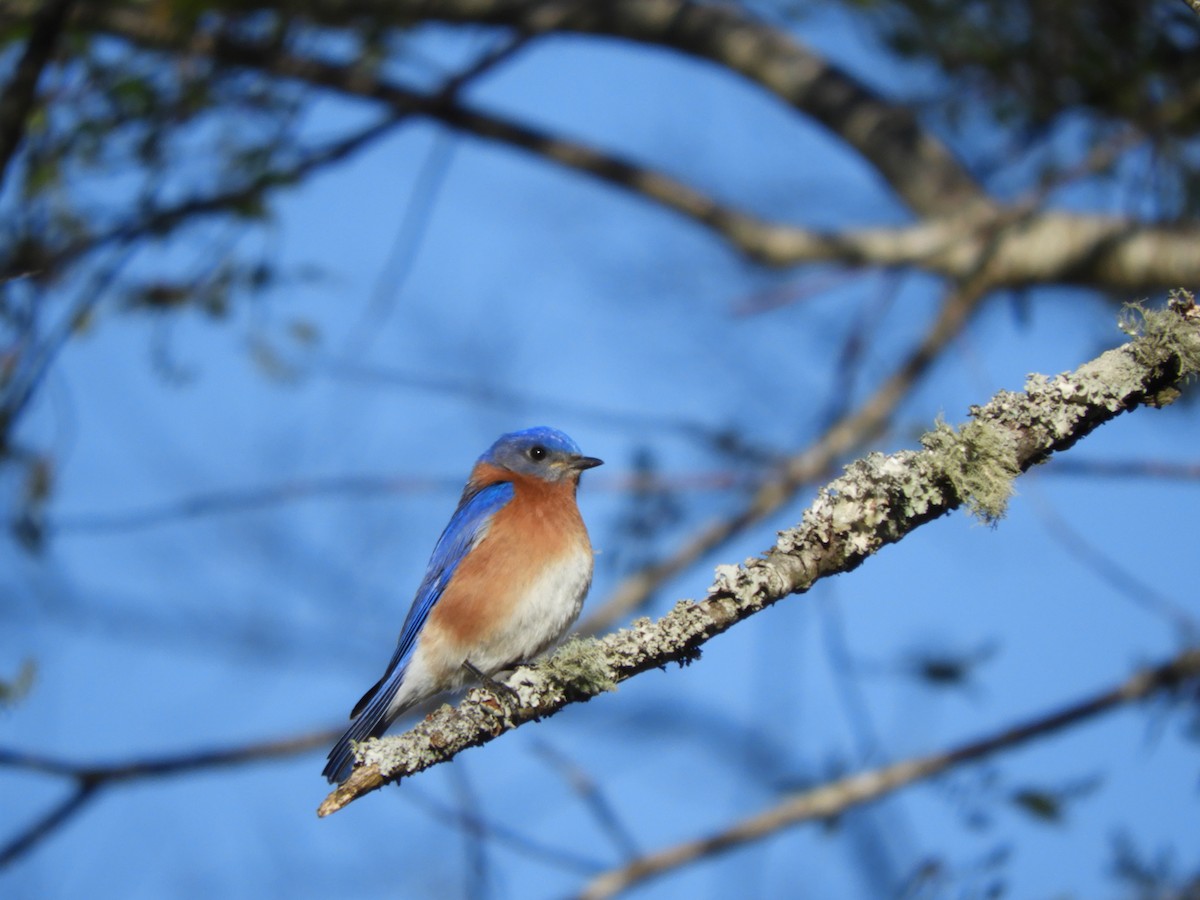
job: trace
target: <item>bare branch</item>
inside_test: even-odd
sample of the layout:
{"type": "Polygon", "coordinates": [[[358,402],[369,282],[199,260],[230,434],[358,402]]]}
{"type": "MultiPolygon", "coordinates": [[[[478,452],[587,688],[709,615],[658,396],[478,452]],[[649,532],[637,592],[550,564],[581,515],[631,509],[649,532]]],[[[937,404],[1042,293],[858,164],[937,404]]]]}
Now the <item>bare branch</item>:
{"type": "MultiPolygon", "coordinates": [[[[510,0],[482,3],[475,0],[437,0],[407,4],[412,15],[458,22],[477,21],[517,26],[536,31],[566,30],[613,36],[672,49],[716,63],[753,81],[822,124],[857,150],[915,212],[928,215],[952,212],[967,203],[986,200],[982,189],[934,135],[924,129],[910,109],[884,100],[859,81],[780,29],[758,19],[741,4],[694,3],[687,0],[615,0],[602,4],[563,0],[534,3],[510,0]]],[[[385,3],[368,0],[350,5],[378,11],[385,3]]],[[[347,4],[331,1],[325,6],[344,8],[347,4]]]]}
{"type": "Polygon", "coordinates": [[[388,104],[397,112],[427,116],[466,133],[513,146],[650,199],[709,228],[747,256],[763,264],[782,267],[815,262],[832,262],[853,267],[912,267],[957,280],[971,278],[985,262],[991,269],[994,287],[1042,283],[1063,283],[1105,287],[1130,293],[1200,282],[1200,262],[1193,250],[1200,239],[1200,227],[1180,225],[1165,228],[1123,217],[1038,211],[1027,201],[1010,208],[957,204],[955,213],[905,226],[826,232],[766,221],[728,206],[669,176],[629,160],[439,96],[427,96],[380,78],[376,73],[282,53],[264,54],[263,47],[223,41],[212,52],[224,61],[261,67],[280,75],[388,104]]]}
{"type": "Polygon", "coordinates": [[[146,758],[112,765],[84,765],[44,756],[0,748],[0,766],[67,778],[76,783],[75,791],[18,835],[0,847],[0,869],[28,853],[97,797],[101,789],[125,782],[190,773],[199,770],[237,765],[300,754],[328,744],[342,732],[338,729],[216,750],[192,752],[178,755],[146,758]]]}
{"type": "Polygon", "coordinates": [[[405,794],[405,799],[421,808],[429,814],[454,827],[472,829],[484,835],[490,840],[532,860],[558,869],[592,876],[606,867],[596,859],[569,850],[547,845],[518,832],[509,824],[501,820],[491,820],[471,812],[454,809],[442,802],[436,800],[410,785],[405,794]]]}
{"type": "Polygon", "coordinates": [[[71,793],[8,843],[0,846],[0,870],[25,855],[69,821],[97,796],[97,784],[79,783],[71,793]]]}
{"type": "Polygon", "coordinates": [[[473,690],[458,708],[443,706],[402,736],[364,741],[358,751],[358,767],[322,802],[318,815],[333,813],[362,795],[455,756],[461,750],[488,742],[520,725],[552,714],[569,704],[586,700],[646,670],[693,659],[707,640],[790,594],[806,592],[818,579],[855,569],[876,551],[963,504],[992,522],[1002,514],[1015,475],[1071,446],[1104,423],[1142,404],[1161,405],[1178,396],[1178,386],[1200,371],[1200,307],[1181,294],[1164,313],[1143,313],[1143,335],[1064,376],[1031,378],[1024,394],[1000,393],[957,433],[943,424],[923,439],[925,450],[872,455],[849,466],[845,474],[824,488],[797,527],[780,532],[775,547],[739,566],[721,565],[704,601],[681,601],[659,621],[643,620],[599,640],[571,642],[541,666],[520,668],[507,682],[520,696],[520,709],[507,709],[489,690],[473,690]]]}
{"type": "Polygon", "coordinates": [[[585,769],[546,741],[539,740],[533,744],[535,752],[557,771],[581,800],[600,830],[606,835],[624,859],[635,859],[640,855],[634,837],[603,790],[585,769]]]}
{"type": "MultiPolygon", "coordinates": [[[[305,5],[304,13],[323,25],[346,26],[363,17],[404,28],[420,20],[507,26],[532,35],[563,31],[609,36],[672,49],[722,66],[762,86],[802,113],[814,118],[859,152],[914,211],[924,215],[950,213],[970,203],[987,202],[983,191],[940,140],[922,126],[913,112],[905,106],[889,102],[785,32],[761,20],[740,4],[697,3],[686,0],[614,0],[601,4],[569,0],[490,0],[410,0],[320,0],[305,5]]],[[[127,9],[109,10],[104,3],[88,3],[81,18],[88,26],[113,29],[161,43],[181,41],[164,17],[127,9]]],[[[13,0],[0,7],[14,13],[28,7],[28,2],[13,0]]]]}
{"type": "Polygon", "coordinates": [[[1122,555],[1094,545],[1068,522],[1039,491],[1031,490],[1029,496],[1033,510],[1052,540],[1066,553],[1127,601],[1157,616],[1174,627],[1181,643],[1194,645],[1200,638],[1200,623],[1187,607],[1157,589],[1134,570],[1121,562],[1122,555]]]}
{"type": "MultiPolygon", "coordinates": [[[[765,265],[781,267],[828,261],[851,267],[911,267],[956,280],[969,279],[986,261],[992,270],[994,287],[1060,283],[1099,287],[1131,293],[1200,282],[1200,260],[1193,250],[1200,241],[1200,229],[1194,225],[1157,226],[1125,217],[1036,211],[1024,203],[1012,208],[966,206],[954,214],[899,227],[865,228],[832,233],[763,220],[727,205],[669,176],[621,157],[459,103],[432,98],[348,67],[285,55],[275,55],[267,69],[314,84],[385,102],[398,112],[423,115],[470,134],[516,147],[649,199],[702,224],[750,258],[765,265]]],[[[223,58],[250,63],[262,61],[261,47],[242,47],[236,53],[226,44],[223,58]]]]}
{"type": "Polygon", "coordinates": [[[1161,665],[1139,671],[1123,683],[1055,712],[1047,713],[979,739],[942,752],[915,758],[840,779],[794,796],[719,833],[660,850],[598,876],[578,895],[581,900],[601,900],[702,859],[710,858],[795,825],[816,820],[826,820],[912,784],[929,779],[955,767],[1046,736],[1159,693],[1178,689],[1181,684],[1200,677],[1200,651],[1190,650],[1161,665]]]}
{"type": "MultiPolygon", "coordinates": [[[[1056,283],[1101,287],[1132,294],[1200,281],[1200,261],[1193,249],[1200,240],[1200,229],[1194,225],[1159,226],[1124,217],[1035,211],[1026,202],[1007,209],[988,203],[951,203],[934,217],[912,225],[827,232],[763,220],[725,204],[672,177],[619,156],[471,107],[440,90],[428,95],[384,79],[377,71],[356,65],[339,65],[284,52],[277,47],[217,35],[165,33],[160,22],[146,22],[127,13],[98,19],[97,25],[145,46],[208,55],[228,65],[244,66],[389,105],[397,115],[420,115],[482,138],[513,146],[644,197],[704,225],[743,254],[765,265],[786,266],[829,261],[852,267],[912,267],[952,279],[965,280],[986,260],[993,268],[993,287],[1056,283]]],[[[953,191],[933,192],[940,197],[956,196],[953,191]]],[[[677,4],[678,0],[653,0],[657,3],[677,4]]]]}
{"type": "Polygon", "coordinates": [[[461,488],[460,479],[406,478],[396,476],[343,476],[339,477],[300,479],[258,488],[209,491],[158,504],[117,512],[55,517],[45,522],[46,531],[53,534],[98,532],[109,533],[130,531],[208,515],[246,512],[295,501],[328,496],[377,496],[435,490],[456,491],[461,488]]]}

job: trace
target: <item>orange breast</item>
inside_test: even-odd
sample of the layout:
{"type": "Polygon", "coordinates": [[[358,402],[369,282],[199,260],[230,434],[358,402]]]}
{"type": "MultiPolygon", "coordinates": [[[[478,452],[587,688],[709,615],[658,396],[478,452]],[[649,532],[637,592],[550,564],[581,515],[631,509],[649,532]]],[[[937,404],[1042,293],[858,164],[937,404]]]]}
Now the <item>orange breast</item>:
{"type": "Polygon", "coordinates": [[[466,650],[489,641],[512,615],[515,607],[550,566],[582,550],[590,550],[587,533],[575,501],[575,485],[569,482],[549,483],[526,476],[504,473],[514,483],[514,498],[495,515],[486,536],[462,561],[430,615],[429,623],[443,638],[466,650]]]}

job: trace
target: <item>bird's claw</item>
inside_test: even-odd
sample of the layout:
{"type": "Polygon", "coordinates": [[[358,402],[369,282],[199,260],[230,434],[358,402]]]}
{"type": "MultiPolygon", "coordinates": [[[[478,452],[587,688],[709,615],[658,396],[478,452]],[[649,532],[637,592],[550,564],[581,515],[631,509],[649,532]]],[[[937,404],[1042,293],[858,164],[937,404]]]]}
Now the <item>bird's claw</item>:
{"type": "Polygon", "coordinates": [[[463,666],[471,675],[480,681],[482,685],[492,692],[494,696],[506,706],[510,706],[518,710],[523,705],[518,691],[510,686],[495,679],[477,668],[469,660],[465,660],[463,666]]]}

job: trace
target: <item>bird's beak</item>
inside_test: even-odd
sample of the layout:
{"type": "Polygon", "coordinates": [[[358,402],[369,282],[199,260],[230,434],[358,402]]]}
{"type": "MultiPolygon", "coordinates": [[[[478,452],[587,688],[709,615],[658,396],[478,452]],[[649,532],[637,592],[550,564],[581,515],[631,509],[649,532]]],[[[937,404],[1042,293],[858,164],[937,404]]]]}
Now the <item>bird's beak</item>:
{"type": "Polygon", "coordinates": [[[568,463],[569,467],[577,471],[581,471],[599,466],[603,464],[603,460],[597,458],[584,456],[575,456],[568,463]]]}

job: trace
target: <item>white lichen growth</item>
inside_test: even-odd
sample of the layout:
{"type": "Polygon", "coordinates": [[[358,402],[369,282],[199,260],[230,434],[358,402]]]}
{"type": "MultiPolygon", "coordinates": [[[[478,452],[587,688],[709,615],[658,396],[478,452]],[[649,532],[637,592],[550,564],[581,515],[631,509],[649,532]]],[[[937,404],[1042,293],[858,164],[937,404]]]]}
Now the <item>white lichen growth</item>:
{"type": "MultiPolygon", "coordinates": [[[[1200,342],[1197,338],[1194,324],[1200,313],[1192,293],[1182,288],[1169,292],[1167,308],[1162,310],[1148,309],[1140,303],[1125,304],[1118,323],[1125,333],[1138,339],[1130,346],[1138,363],[1151,368],[1170,365],[1177,360],[1179,380],[1183,383],[1190,382],[1200,371],[1200,342]]],[[[1180,396],[1179,387],[1172,385],[1145,399],[1149,405],[1159,407],[1168,405],[1180,396]]]]}
{"type": "Polygon", "coordinates": [[[1014,492],[1013,484],[1021,469],[1014,435],[1009,429],[977,418],[967,423],[959,431],[939,419],[933,430],[922,436],[921,443],[931,455],[933,464],[951,483],[960,500],[984,523],[994,525],[1004,516],[1008,502],[1014,492]]]}
{"type": "Polygon", "coordinates": [[[603,649],[595,639],[572,637],[541,665],[545,673],[570,691],[585,695],[592,695],[616,689],[603,649]]]}

